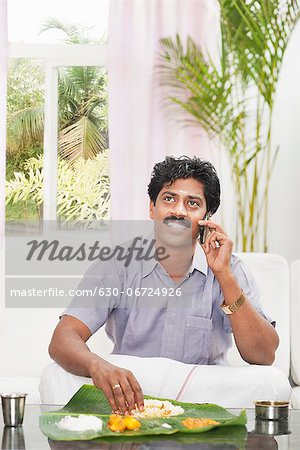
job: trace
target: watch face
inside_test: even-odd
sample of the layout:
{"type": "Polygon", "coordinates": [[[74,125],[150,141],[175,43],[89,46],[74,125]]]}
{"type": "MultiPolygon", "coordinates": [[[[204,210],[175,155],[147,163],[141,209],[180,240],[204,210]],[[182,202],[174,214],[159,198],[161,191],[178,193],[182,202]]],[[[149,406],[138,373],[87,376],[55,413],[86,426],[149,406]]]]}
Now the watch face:
{"type": "Polygon", "coordinates": [[[233,312],[230,307],[231,306],[225,305],[227,306],[223,306],[222,308],[224,312],[228,315],[234,314],[233,313],[233,312]]]}
{"type": "Polygon", "coordinates": [[[232,314],[232,313],[228,305],[225,304],[225,300],[224,300],[220,307],[225,314],[232,314]]]}

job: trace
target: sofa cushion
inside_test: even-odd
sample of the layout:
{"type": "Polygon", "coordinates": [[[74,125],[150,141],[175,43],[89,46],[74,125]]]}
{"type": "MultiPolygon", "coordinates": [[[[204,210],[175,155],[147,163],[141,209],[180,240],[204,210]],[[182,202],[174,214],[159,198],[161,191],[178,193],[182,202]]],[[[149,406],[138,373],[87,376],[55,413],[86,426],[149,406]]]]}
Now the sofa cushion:
{"type": "Polygon", "coordinates": [[[292,395],[291,399],[292,407],[295,409],[300,409],[300,386],[297,386],[292,389],[292,395]]]}
{"type": "MultiPolygon", "coordinates": [[[[300,259],[295,261],[291,265],[291,372],[292,378],[296,385],[300,385],[300,353],[299,349],[300,345],[300,329],[299,325],[300,319],[300,259]]],[[[300,392],[298,390],[299,400],[300,400],[300,392]]],[[[300,402],[298,404],[300,408],[300,402]]]]}
{"type": "MultiPolygon", "coordinates": [[[[276,321],[276,329],[280,338],[280,343],[276,353],[276,358],[273,365],[282,370],[288,377],[290,362],[290,287],[289,266],[285,258],[278,255],[263,253],[236,253],[247,265],[252,272],[255,278],[259,288],[261,296],[260,298],[261,304],[266,314],[276,321]]],[[[228,354],[228,360],[231,365],[245,365],[234,343],[228,354]]]]}

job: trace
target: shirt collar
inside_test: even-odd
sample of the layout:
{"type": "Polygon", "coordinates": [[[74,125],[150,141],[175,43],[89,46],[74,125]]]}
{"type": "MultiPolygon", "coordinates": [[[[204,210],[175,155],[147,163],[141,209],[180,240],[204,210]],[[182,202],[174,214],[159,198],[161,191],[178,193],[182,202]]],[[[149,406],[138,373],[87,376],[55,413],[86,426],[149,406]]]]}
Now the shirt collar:
{"type": "MultiPolygon", "coordinates": [[[[206,257],[204,252],[201,246],[197,243],[191,266],[190,267],[188,273],[192,273],[195,270],[202,272],[206,277],[208,269],[206,257]]],[[[155,268],[159,261],[158,261],[153,257],[148,260],[142,260],[142,278],[143,278],[150,274],[155,268]]],[[[145,251],[153,238],[154,240],[154,233],[149,233],[146,237],[148,240],[147,246],[145,246],[145,251]]],[[[153,252],[150,253],[153,254],[153,252]]]]}
{"type": "Polygon", "coordinates": [[[208,268],[206,257],[204,252],[202,248],[198,242],[196,246],[195,252],[193,258],[192,263],[189,269],[189,273],[191,273],[195,270],[201,272],[206,276],[207,276],[208,268]]]}

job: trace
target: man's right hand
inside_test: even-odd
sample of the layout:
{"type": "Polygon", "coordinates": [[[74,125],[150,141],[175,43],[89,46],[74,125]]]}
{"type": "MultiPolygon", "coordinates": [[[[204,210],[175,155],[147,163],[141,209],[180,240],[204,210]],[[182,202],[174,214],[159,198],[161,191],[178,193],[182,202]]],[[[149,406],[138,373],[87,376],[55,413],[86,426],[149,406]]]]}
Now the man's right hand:
{"type": "Polygon", "coordinates": [[[131,371],[115,366],[106,361],[94,354],[90,354],[90,360],[87,365],[88,370],[95,386],[102,389],[108,400],[114,413],[118,414],[129,414],[136,406],[140,410],[144,410],[144,399],[142,390],[138,382],[131,371]]]}
{"type": "Polygon", "coordinates": [[[143,392],[137,380],[131,372],[122,368],[116,367],[90,351],[85,342],[91,337],[92,333],[84,323],[72,316],[63,316],[60,321],[55,330],[49,348],[49,353],[52,359],[56,361],[59,365],[69,372],[81,376],[88,376],[92,378],[95,386],[102,389],[108,400],[112,408],[113,412],[120,412],[121,414],[130,413],[136,406],[143,409],[144,403],[143,392]]]}

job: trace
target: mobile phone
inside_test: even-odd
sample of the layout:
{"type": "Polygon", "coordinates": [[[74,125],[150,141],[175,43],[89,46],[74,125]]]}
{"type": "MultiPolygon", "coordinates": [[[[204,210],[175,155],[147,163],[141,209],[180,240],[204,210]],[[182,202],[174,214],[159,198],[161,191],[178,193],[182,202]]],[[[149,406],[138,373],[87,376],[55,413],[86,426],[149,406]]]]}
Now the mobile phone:
{"type": "MultiPolygon", "coordinates": [[[[199,226],[199,233],[200,243],[203,244],[204,244],[205,241],[209,230],[208,226],[199,226]]],[[[208,213],[204,216],[203,220],[209,220],[212,214],[208,213]]]]}

